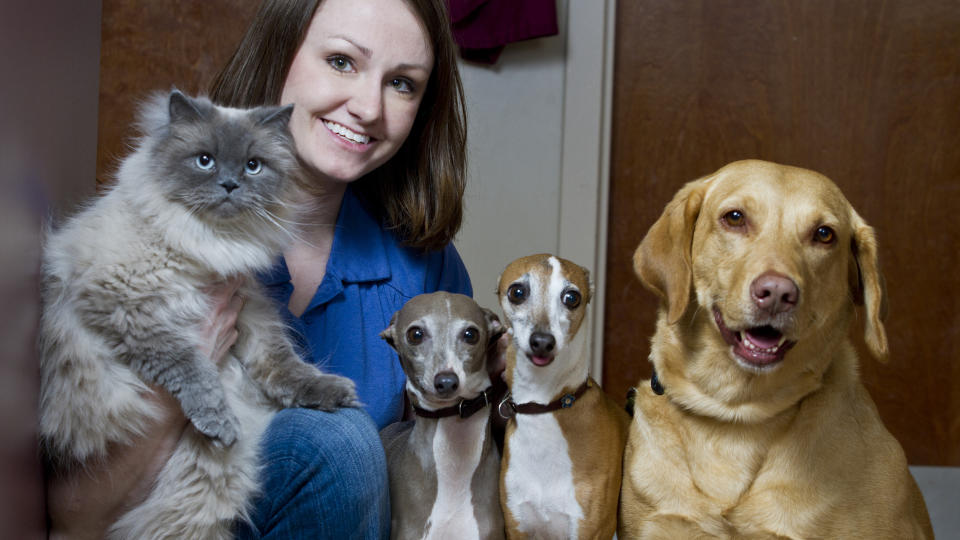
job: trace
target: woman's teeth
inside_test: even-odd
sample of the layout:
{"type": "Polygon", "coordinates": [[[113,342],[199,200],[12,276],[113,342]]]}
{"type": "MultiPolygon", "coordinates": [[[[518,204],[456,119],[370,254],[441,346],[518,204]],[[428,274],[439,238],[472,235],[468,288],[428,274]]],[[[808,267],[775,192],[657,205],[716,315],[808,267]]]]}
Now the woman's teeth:
{"type": "Polygon", "coordinates": [[[328,121],[324,121],[325,126],[331,131],[353,142],[361,144],[366,144],[370,141],[370,136],[358,134],[339,124],[328,121]]]}

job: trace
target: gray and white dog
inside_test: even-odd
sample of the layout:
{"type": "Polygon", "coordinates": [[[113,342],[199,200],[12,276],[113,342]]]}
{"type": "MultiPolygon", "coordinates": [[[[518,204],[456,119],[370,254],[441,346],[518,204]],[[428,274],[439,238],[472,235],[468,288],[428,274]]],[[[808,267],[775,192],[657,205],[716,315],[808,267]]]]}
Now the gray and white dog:
{"type": "Polygon", "coordinates": [[[380,432],[387,454],[392,512],[391,537],[397,539],[492,539],[505,537],[498,487],[500,459],[489,425],[491,381],[488,371],[488,351],[505,331],[497,316],[465,295],[437,292],[413,297],[393,316],[390,326],[380,334],[398,353],[407,378],[406,390],[417,417],[415,421],[393,424],[380,432]]]}
{"type": "Polygon", "coordinates": [[[292,106],[242,110],[215,106],[209,100],[190,98],[176,91],[155,96],[141,110],[141,136],[133,153],[122,162],[115,186],[50,235],[44,247],[42,292],[44,304],[40,335],[41,371],[40,431],[44,453],[55,474],[74,471],[107,456],[109,448],[133,442],[147,430],[160,411],[144,396],[160,386],[176,398],[190,423],[144,502],[127,511],[107,532],[110,538],[230,538],[235,521],[247,514],[250,499],[257,489],[259,438],[274,413],[280,408],[302,406],[329,409],[357,404],[352,380],[324,373],[299,360],[276,310],[251,274],[269,267],[289,239],[297,188],[298,164],[288,126],[292,106]],[[201,324],[212,310],[205,286],[235,276],[247,276],[240,292],[247,300],[237,319],[239,338],[221,369],[199,352],[201,324]]]}

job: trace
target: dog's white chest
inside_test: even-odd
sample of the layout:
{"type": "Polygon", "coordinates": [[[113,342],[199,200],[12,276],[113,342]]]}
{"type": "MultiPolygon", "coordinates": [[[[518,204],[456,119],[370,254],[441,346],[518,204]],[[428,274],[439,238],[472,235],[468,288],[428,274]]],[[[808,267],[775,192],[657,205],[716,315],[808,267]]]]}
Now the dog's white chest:
{"type": "Polygon", "coordinates": [[[479,526],[472,505],[471,481],[481,459],[487,418],[482,414],[476,414],[464,420],[453,417],[440,420],[433,441],[433,451],[437,468],[437,496],[427,523],[427,533],[425,538],[440,540],[452,538],[470,540],[479,539],[479,526]]]}
{"type": "Polygon", "coordinates": [[[535,537],[577,539],[578,521],[583,518],[583,511],[576,499],[572,463],[567,442],[558,423],[552,414],[520,415],[516,417],[517,425],[509,440],[509,463],[504,479],[508,507],[519,525],[520,531],[533,533],[535,537]]]}

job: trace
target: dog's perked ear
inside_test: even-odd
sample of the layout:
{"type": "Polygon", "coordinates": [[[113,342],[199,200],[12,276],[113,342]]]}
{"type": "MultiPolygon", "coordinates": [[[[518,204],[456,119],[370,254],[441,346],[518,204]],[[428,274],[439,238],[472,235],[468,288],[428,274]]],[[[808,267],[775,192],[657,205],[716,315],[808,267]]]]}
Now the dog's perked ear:
{"type": "Polygon", "coordinates": [[[504,333],[505,329],[498,317],[493,311],[486,308],[480,308],[483,312],[486,323],[488,336],[488,346],[494,345],[504,333]]]}
{"type": "Polygon", "coordinates": [[[634,270],[644,285],[658,295],[668,304],[668,323],[674,324],[681,318],[690,301],[690,291],[692,284],[692,257],[691,253],[694,228],[700,211],[709,178],[687,183],[667,205],[663,213],[649,230],[635,252],[634,257],[634,270]]]}
{"type": "Polygon", "coordinates": [[[392,348],[397,349],[395,342],[396,336],[396,329],[395,327],[399,311],[394,313],[391,319],[390,325],[378,335],[387,342],[392,348]]]}
{"type": "Polygon", "coordinates": [[[884,280],[879,268],[876,236],[874,230],[851,208],[853,233],[851,239],[852,263],[850,273],[850,291],[855,304],[864,306],[866,315],[865,330],[865,341],[873,355],[882,362],[886,361],[889,352],[887,338],[883,321],[887,313],[887,300],[884,280]]]}

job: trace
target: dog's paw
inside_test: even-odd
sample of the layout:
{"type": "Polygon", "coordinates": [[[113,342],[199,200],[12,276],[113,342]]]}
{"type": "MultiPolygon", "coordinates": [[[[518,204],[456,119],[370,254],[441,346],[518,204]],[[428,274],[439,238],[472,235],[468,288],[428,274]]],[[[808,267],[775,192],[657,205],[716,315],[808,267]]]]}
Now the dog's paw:
{"type": "Polygon", "coordinates": [[[295,406],[305,407],[328,411],[344,407],[359,407],[360,403],[357,397],[354,383],[350,378],[329,374],[319,374],[301,387],[295,399],[295,406]]]}
{"type": "Polygon", "coordinates": [[[218,446],[227,447],[231,446],[236,442],[239,431],[239,423],[232,413],[228,412],[212,413],[206,414],[201,414],[191,418],[191,422],[197,430],[213,440],[214,444],[218,446]]]}

